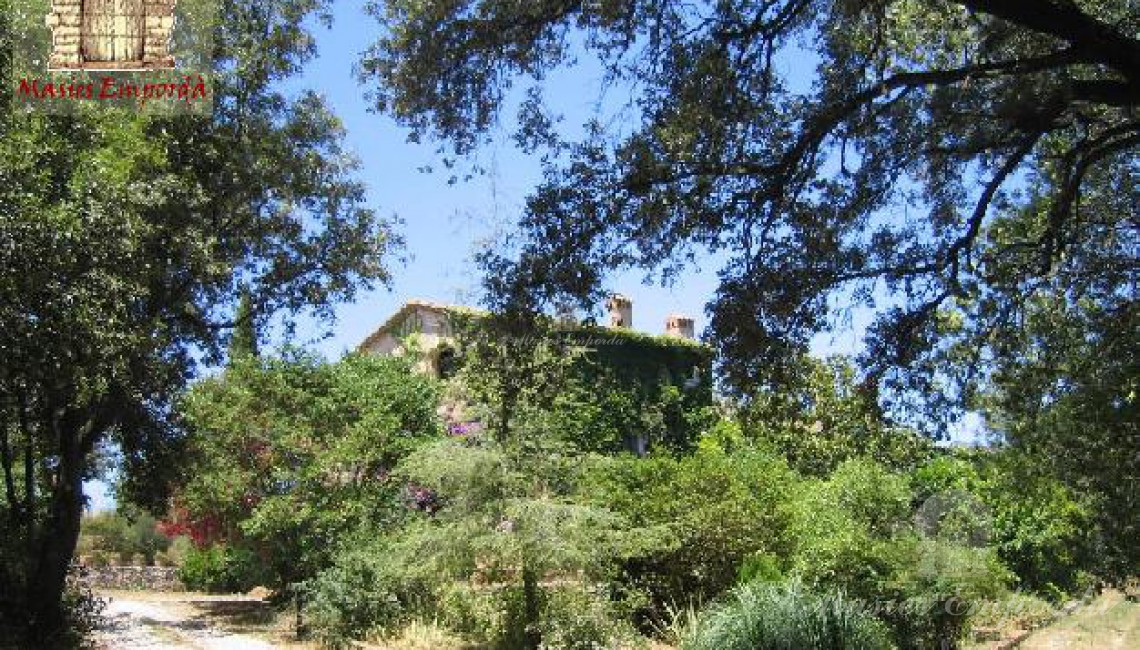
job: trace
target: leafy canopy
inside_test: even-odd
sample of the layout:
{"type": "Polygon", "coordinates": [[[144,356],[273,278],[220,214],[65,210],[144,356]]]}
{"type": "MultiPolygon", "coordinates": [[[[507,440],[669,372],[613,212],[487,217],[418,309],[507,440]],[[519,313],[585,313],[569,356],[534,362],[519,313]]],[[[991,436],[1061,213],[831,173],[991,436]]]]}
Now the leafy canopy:
{"type": "Polygon", "coordinates": [[[703,249],[726,257],[711,310],[711,333],[730,385],[744,392],[786,384],[813,334],[833,326],[851,307],[868,306],[878,315],[867,339],[866,367],[884,402],[903,412],[934,405],[927,414],[942,418],[971,397],[995,356],[1017,354],[994,336],[1013,329],[1033,296],[1098,290],[1095,298],[1119,306],[1135,293],[1138,105],[1140,99],[1140,13],[1134,4],[1099,0],[870,0],[750,0],[739,2],[628,0],[505,2],[497,0],[414,0],[371,4],[384,30],[362,62],[362,79],[375,84],[376,105],[409,127],[415,137],[436,137],[458,155],[471,153],[496,126],[517,82],[529,79],[519,113],[519,144],[547,155],[546,180],[531,194],[507,259],[487,262],[503,304],[552,306],[568,297],[590,307],[610,269],[632,267],[659,270],[666,281],[703,249]],[[601,61],[605,89],[629,94],[616,120],[601,114],[578,143],[559,142],[556,109],[542,102],[546,75],[586,56],[601,61]],[[788,70],[815,64],[809,87],[788,70]]]}
{"type": "MultiPolygon", "coordinates": [[[[37,629],[47,634],[59,627],[58,603],[78,533],[83,500],[82,481],[93,475],[93,451],[110,440],[123,452],[124,497],[161,506],[165,473],[177,459],[180,430],[172,418],[171,403],[204,361],[219,361],[234,324],[240,287],[245,289],[260,328],[272,318],[310,310],[320,317],[331,316],[334,304],[388,278],[382,261],[396,242],[387,223],[365,205],[364,187],[354,176],[356,163],[343,147],[344,129],[319,96],[310,92],[284,93],[280,86],[315,54],[308,19],[324,12],[326,1],[292,0],[271,3],[223,0],[214,56],[216,106],[210,117],[149,117],[91,107],[66,117],[14,110],[7,94],[0,98],[0,290],[0,457],[4,481],[0,515],[11,522],[12,542],[0,543],[0,581],[35,612],[37,629]]],[[[6,8],[0,14],[0,79],[17,75],[7,54],[13,35],[6,8]]]]}
{"type": "Polygon", "coordinates": [[[195,384],[179,407],[190,430],[187,459],[178,487],[174,526],[186,529],[200,545],[219,542],[256,551],[276,581],[283,584],[309,578],[328,563],[329,554],[347,533],[366,523],[379,529],[400,520],[400,485],[388,476],[400,459],[442,432],[436,414],[440,390],[434,380],[412,370],[407,359],[353,355],[332,364],[303,354],[280,359],[240,358],[221,375],[195,384]]]}

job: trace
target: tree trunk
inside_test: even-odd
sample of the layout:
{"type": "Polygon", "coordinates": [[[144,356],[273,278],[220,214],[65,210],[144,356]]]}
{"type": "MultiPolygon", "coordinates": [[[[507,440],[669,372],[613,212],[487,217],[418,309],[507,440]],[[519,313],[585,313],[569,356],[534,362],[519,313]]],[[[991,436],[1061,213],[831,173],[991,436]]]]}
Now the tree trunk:
{"type": "Polygon", "coordinates": [[[49,639],[60,631],[64,621],[61,605],[69,569],[79,537],[83,505],[82,480],[84,455],[76,433],[59,426],[57,421],[54,425],[59,442],[60,462],[52,492],[50,513],[44,525],[40,527],[30,566],[34,567],[29,584],[28,604],[33,618],[33,632],[39,639],[49,639]]]}
{"type": "Polygon", "coordinates": [[[540,618],[541,610],[539,599],[539,588],[537,575],[533,569],[524,564],[522,571],[524,606],[524,619],[525,623],[524,636],[524,650],[537,650],[541,644],[540,618]]]}

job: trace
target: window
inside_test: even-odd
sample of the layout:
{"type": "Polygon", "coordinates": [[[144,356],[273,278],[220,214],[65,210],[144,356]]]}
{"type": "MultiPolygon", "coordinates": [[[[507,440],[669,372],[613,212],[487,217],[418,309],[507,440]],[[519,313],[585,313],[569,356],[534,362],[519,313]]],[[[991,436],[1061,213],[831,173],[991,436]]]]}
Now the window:
{"type": "Polygon", "coordinates": [[[107,63],[141,62],[144,57],[144,38],[146,25],[144,0],[84,0],[82,4],[82,58],[84,62],[107,63]]]}
{"type": "Polygon", "coordinates": [[[171,69],[175,67],[175,60],[171,52],[177,0],[56,0],[51,3],[51,11],[44,20],[52,30],[52,53],[48,65],[49,70],[71,70],[76,69],[117,70],[171,69]]]}
{"type": "Polygon", "coordinates": [[[439,351],[437,359],[437,367],[439,379],[449,379],[455,376],[458,371],[458,360],[455,350],[449,346],[445,346],[439,351]]]}

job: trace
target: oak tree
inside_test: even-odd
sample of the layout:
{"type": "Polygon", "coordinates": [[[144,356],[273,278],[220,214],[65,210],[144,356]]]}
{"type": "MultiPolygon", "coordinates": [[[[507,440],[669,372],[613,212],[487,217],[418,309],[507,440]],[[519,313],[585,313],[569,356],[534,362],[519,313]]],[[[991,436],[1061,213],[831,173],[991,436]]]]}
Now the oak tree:
{"type": "Polygon", "coordinates": [[[748,0],[737,2],[650,0],[534,0],[397,0],[371,5],[384,30],[361,64],[362,79],[373,85],[376,107],[408,126],[415,138],[436,138],[455,155],[470,154],[499,127],[502,111],[520,97],[519,144],[546,157],[545,181],[530,196],[507,259],[489,263],[501,303],[551,307],[568,297],[593,306],[609,271],[628,267],[656,271],[667,281],[704,251],[726,259],[710,310],[709,339],[718,349],[728,386],[746,394],[789,384],[812,336],[838,324],[856,308],[869,308],[876,316],[865,340],[864,375],[888,412],[934,415],[933,429],[985,387],[991,359],[1014,351],[994,345],[992,334],[1015,328],[1033,295],[1068,291],[1110,265],[1118,304],[1134,302],[1138,231],[1137,146],[1140,142],[1140,12],[1134,3],[1103,0],[748,0]],[[617,116],[601,114],[577,142],[562,142],[542,90],[551,73],[586,58],[598,60],[609,95],[629,93],[617,116]],[[1110,190],[1089,201],[1091,182],[1110,190]]]}
{"type": "MultiPolygon", "coordinates": [[[[315,54],[308,19],[326,11],[327,1],[297,0],[270,3],[225,0],[215,46],[215,110],[210,117],[151,117],[114,110],[79,110],[73,115],[49,115],[17,110],[6,95],[0,115],[0,455],[4,495],[0,509],[6,532],[0,546],[0,613],[14,626],[29,625],[46,645],[62,623],[60,602],[84,507],[83,481],[92,477],[95,450],[112,442],[122,453],[125,499],[161,501],[161,471],[176,460],[181,433],[170,406],[204,362],[219,361],[236,322],[235,310],[243,286],[260,328],[275,314],[288,316],[305,310],[328,317],[335,302],[353,297],[358,288],[387,279],[382,259],[394,242],[388,225],[368,208],[338,121],[319,97],[307,92],[286,95],[280,86],[315,54]]],[[[6,17],[0,35],[5,56],[0,74],[7,82],[15,74],[7,54],[13,36],[6,17]]]]}

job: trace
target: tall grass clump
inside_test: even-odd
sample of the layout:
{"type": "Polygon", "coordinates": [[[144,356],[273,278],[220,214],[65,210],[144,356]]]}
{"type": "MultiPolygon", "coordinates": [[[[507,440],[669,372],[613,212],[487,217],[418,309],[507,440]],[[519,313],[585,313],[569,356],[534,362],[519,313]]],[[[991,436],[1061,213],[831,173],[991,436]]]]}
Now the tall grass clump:
{"type": "Polygon", "coordinates": [[[863,611],[857,604],[836,593],[821,595],[806,590],[796,582],[778,584],[753,582],[734,589],[724,601],[705,610],[685,636],[681,650],[793,650],[816,649],[839,650],[888,650],[893,648],[889,631],[881,622],[863,611]]]}

